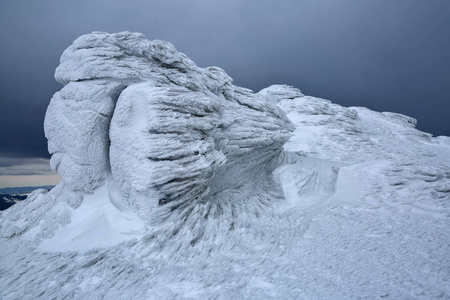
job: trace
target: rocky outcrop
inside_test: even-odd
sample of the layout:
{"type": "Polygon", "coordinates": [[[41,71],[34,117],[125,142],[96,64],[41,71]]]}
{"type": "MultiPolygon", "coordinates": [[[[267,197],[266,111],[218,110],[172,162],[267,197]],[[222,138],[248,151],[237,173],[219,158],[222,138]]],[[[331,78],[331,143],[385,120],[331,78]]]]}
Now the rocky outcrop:
{"type": "Polygon", "coordinates": [[[44,125],[46,135],[48,139],[48,150],[52,154],[51,167],[58,172],[67,188],[75,191],[91,193],[105,182],[106,171],[109,167],[109,128],[115,105],[116,100],[120,92],[125,86],[118,82],[110,82],[106,80],[93,80],[91,81],[72,82],[68,84],[59,92],[54,95],[48,107],[44,125]]]}
{"type": "Polygon", "coordinates": [[[63,54],[55,78],[66,86],[53,97],[46,114],[45,130],[49,143],[52,167],[61,177],[65,187],[77,192],[91,193],[108,180],[111,188],[119,191],[120,197],[114,196],[112,201],[119,207],[131,209],[143,219],[150,221],[153,212],[163,205],[178,205],[182,202],[200,201],[209,195],[211,191],[218,193],[225,188],[219,183],[227,181],[227,188],[234,187],[244,180],[245,166],[239,171],[234,168],[234,182],[229,181],[226,170],[251,152],[251,160],[263,165],[276,158],[293,130],[293,126],[282,111],[265,97],[249,90],[232,85],[232,80],[223,70],[213,67],[204,69],[199,67],[167,42],[146,40],[141,34],[125,33],[111,34],[96,32],[79,38],[63,54]],[[219,173],[223,178],[215,178],[219,173]]]}

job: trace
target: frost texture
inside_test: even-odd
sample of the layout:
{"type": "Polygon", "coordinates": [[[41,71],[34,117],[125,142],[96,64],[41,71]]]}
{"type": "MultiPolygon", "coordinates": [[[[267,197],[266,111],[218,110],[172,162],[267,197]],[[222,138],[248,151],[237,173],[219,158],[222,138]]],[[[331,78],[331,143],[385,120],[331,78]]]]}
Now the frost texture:
{"type": "Polygon", "coordinates": [[[47,110],[45,121],[45,132],[48,139],[48,150],[52,154],[51,163],[52,169],[58,172],[66,186],[74,191],[91,192],[105,182],[105,173],[109,165],[108,157],[109,145],[109,130],[110,120],[114,111],[115,101],[123,85],[119,83],[102,80],[72,82],[68,84],[59,92],[54,95],[47,110]]]}
{"type": "Polygon", "coordinates": [[[95,33],[78,38],[62,55],[60,65],[56,71],[56,80],[67,85],[53,97],[47,112],[45,125],[52,165],[62,178],[66,186],[77,192],[92,192],[104,183],[107,177],[122,194],[113,201],[118,207],[131,209],[148,223],[161,216],[160,207],[165,204],[178,205],[183,202],[200,201],[214,189],[215,174],[227,168],[244,155],[251,152],[268,160],[276,158],[294,128],[281,110],[262,96],[231,84],[231,79],[219,68],[199,68],[170,44],[162,41],[148,41],[139,34],[120,33],[116,34],[95,33]]]}
{"type": "Polygon", "coordinates": [[[233,85],[230,77],[218,67],[200,68],[167,42],[146,40],[142,35],[128,32],[113,34],[96,32],[78,38],[63,54],[55,76],[65,86],[52,98],[46,115],[45,126],[52,166],[62,177],[62,182],[50,192],[36,191],[25,201],[0,213],[0,295],[7,299],[67,298],[88,299],[372,299],[376,298],[411,299],[449,298],[450,204],[450,137],[433,137],[415,129],[416,120],[399,114],[374,112],[360,107],[345,108],[326,100],[303,95],[297,88],[283,85],[271,86],[256,93],[233,85]]]}

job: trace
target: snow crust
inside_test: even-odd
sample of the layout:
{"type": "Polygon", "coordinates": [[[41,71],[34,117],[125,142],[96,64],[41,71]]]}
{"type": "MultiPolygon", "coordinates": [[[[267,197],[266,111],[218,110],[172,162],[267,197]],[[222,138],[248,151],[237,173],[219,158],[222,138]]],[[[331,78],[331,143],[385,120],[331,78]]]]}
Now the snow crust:
{"type": "Polygon", "coordinates": [[[63,181],[51,191],[37,190],[24,201],[0,213],[0,298],[11,299],[65,298],[92,299],[373,299],[381,298],[410,299],[450,298],[450,230],[450,137],[432,137],[415,129],[416,120],[396,113],[376,112],[360,107],[343,107],[326,100],[303,95],[299,89],[283,85],[271,86],[257,93],[233,85],[230,77],[218,67],[200,68],[167,42],[146,40],[142,34],[124,32],[115,34],[95,32],[78,38],[63,54],[54,77],[66,86],[51,99],[44,124],[53,168],[61,175],[63,181]]]}
{"type": "Polygon", "coordinates": [[[51,239],[45,239],[38,247],[38,251],[50,252],[73,251],[85,252],[93,248],[108,247],[130,239],[142,237],[146,231],[145,223],[140,220],[137,216],[131,213],[124,213],[119,211],[110,201],[106,184],[91,194],[85,196],[82,203],[77,209],[72,212],[70,224],[59,229],[51,239]]]}

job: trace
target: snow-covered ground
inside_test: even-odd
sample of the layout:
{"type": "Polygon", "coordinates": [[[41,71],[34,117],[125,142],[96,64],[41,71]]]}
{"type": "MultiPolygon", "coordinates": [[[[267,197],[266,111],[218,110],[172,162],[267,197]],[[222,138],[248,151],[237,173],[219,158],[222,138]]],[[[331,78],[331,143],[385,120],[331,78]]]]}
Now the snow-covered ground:
{"type": "MultiPolygon", "coordinates": [[[[56,154],[79,163],[64,165],[63,182],[51,191],[37,190],[26,200],[0,214],[0,293],[6,299],[381,299],[450,299],[450,137],[433,137],[414,128],[415,120],[399,114],[374,112],[360,107],[345,108],[322,99],[306,96],[292,87],[275,85],[254,94],[226,83],[219,88],[223,75],[213,78],[213,72],[199,70],[176,51],[158,41],[158,66],[150,63],[153,73],[132,62],[132,54],[142,60],[146,51],[126,54],[120,64],[132,64],[146,80],[153,80],[163,73],[174,81],[197,83],[196,93],[174,91],[176,110],[171,106],[166,90],[149,85],[126,82],[124,93],[116,81],[112,84],[113,92],[96,88],[97,81],[70,86],[87,87],[105,99],[119,98],[116,107],[132,117],[132,122],[116,114],[112,118],[111,146],[121,150],[113,156],[101,156],[109,142],[102,140],[91,156],[75,156],[72,148],[56,154]],[[179,167],[192,152],[187,150],[177,160],[159,151],[166,146],[182,152],[173,130],[175,124],[182,135],[189,134],[188,149],[200,145],[187,170],[179,167]],[[91,179],[89,187],[78,187],[71,172],[81,169],[91,179]],[[196,183],[193,196],[177,195],[187,181],[196,183]],[[133,136],[157,142],[132,144],[133,153],[126,152],[123,142],[132,143],[133,136]],[[202,114],[185,116],[184,100],[191,107],[203,107],[202,114]],[[142,146],[152,154],[150,163],[138,164],[142,146]],[[168,124],[172,132],[160,132],[168,129],[145,116],[155,114],[168,124]],[[168,198],[158,204],[158,194],[163,188],[168,198]],[[121,161],[111,163],[113,171],[103,166],[108,159],[121,161]],[[214,98],[196,100],[199,93],[214,98]],[[84,159],[93,159],[86,170],[84,159]],[[115,175],[114,167],[127,173],[115,175]],[[173,173],[184,180],[173,180],[173,173]],[[166,67],[173,62],[177,68],[166,67]],[[136,166],[131,170],[126,162],[136,166]],[[136,107],[132,102],[141,99],[136,107]],[[159,97],[151,97],[156,90],[159,97]],[[170,163],[172,174],[166,167],[170,163]]],[[[88,144],[106,132],[109,125],[103,115],[93,114],[93,134],[83,140],[88,144]]],[[[63,73],[66,84],[77,74],[90,78],[78,68],[76,73],[63,73]]],[[[83,39],[95,44],[96,38],[112,38],[98,33],[83,39]]],[[[134,39],[123,33],[113,39],[127,38],[134,39]]],[[[52,107],[62,105],[58,97],[52,107]]],[[[50,139],[58,135],[56,127],[50,139]]],[[[71,69],[62,62],[63,70],[71,69]]],[[[107,114],[112,115],[111,105],[107,114]]]]}
{"type": "Polygon", "coordinates": [[[106,186],[102,186],[93,193],[84,197],[83,202],[77,209],[72,212],[71,221],[68,225],[61,228],[55,233],[53,237],[46,239],[39,245],[38,250],[45,252],[76,251],[85,252],[93,248],[113,246],[121,242],[135,238],[141,238],[146,231],[145,224],[132,213],[122,213],[111,203],[106,186]]]}

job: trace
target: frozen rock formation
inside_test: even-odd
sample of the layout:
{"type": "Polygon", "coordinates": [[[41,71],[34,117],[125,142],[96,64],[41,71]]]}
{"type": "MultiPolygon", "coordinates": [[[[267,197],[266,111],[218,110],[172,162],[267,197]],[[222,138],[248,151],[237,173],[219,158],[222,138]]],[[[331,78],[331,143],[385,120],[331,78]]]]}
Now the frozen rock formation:
{"type": "Polygon", "coordinates": [[[53,154],[51,160],[52,169],[58,172],[67,187],[74,191],[91,192],[104,183],[106,171],[110,168],[108,155],[109,149],[109,126],[114,111],[116,99],[124,86],[117,82],[109,82],[105,80],[70,82],[59,92],[54,95],[47,110],[45,121],[45,132],[48,139],[48,151],[53,154]]]}
{"type": "MultiPolygon", "coordinates": [[[[280,109],[262,97],[246,89],[233,86],[229,77],[219,68],[200,69],[184,55],[176,51],[172,45],[166,42],[145,40],[143,35],[126,33],[110,34],[98,32],[78,38],[62,55],[60,65],[56,71],[56,79],[66,85],[51,101],[46,116],[45,129],[48,140],[52,166],[60,175],[66,187],[74,191],[91,193],[109,178],[112,189],[117,188],[120,192],[120,197],[113,197],[116,207],[131,209],[149,223],[160,205],[167,204],[178,205],[182,202],[200,201],[212,192],[221,193],[220,183],[228,177],[225,170],[246,155],[250,155],[261,164],[276,158],[293,130],[293,126],[280,109]],[[221,174],[222,178],[214,178],[216,173],[221,174]]],[[[238,184],[246,167],[242,167],[241,174],[234,174],[234,184],[227,179],[228,187],[238,184]]]]}
{"type": "Polygon", "coordinates": [[[416,130],[414,118],[392,113],[380,113],[357,107],[346,108],[321,99],[303,95],[297,88],[283,85],[273,85],[256,93],[233,85],[230,77],[218,67],[200,68],[167,42],[146,40],[142,35],[128,32],[113,34],[96,32],[78,38],[63,54],[55,76],[64,86],[51,100],[45,119],[45,129],[53,168],[63,179],[52,191],[36,190],[26,200],[0,213],[0,299],[64,299],[108,299],[300,299],[449,298],[450,204],[450,138],[433,136],[416,130]]]}

